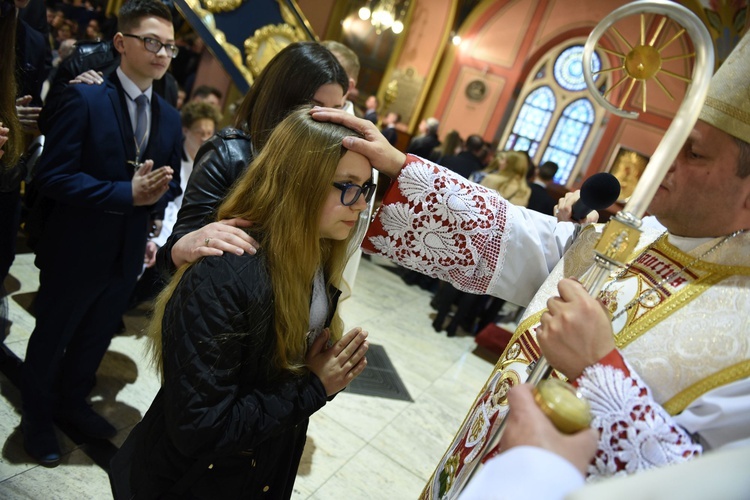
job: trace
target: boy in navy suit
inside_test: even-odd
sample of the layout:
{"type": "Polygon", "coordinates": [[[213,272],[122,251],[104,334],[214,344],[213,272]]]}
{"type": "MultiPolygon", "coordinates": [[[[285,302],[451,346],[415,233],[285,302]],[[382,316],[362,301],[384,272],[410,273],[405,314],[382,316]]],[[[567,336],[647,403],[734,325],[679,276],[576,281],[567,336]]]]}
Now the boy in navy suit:
{"type": "Polygon", "coordinates": [[[61,422],[89,437],[105,439],[115,436],[116,428],[91,409],[86,399],[95,382],[95,373],[119,322],[142,266],[145,245],[154,214],[179,192],[179,180],[171,167],[180,165],[181,130],[179,113],[151,90],[153,81],[162,78],[177,51],[170,10],[157,0],[128,0],[120,10],[114,44],[121,57],[120,66],[103,85],[71,85],[66,91],[61,109],[47,135],[45,151],[39,161],[36,180],[49,208],[35,260],[40,270],[40,286],[35,305],[37,321],[27,347],[22,384],[23,411],[22,426],[25,450],[44,466],[56,466],[61,458],[53,422],[61,422]]]}

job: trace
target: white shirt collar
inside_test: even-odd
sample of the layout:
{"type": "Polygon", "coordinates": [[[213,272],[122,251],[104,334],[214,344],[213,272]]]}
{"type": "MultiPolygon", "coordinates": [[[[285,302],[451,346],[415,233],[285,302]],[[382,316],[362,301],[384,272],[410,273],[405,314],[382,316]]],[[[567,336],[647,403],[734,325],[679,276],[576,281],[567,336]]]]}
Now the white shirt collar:
{"type": "Polygon", "coordinates": [[[716,239],[713,237],[693,238],[674,235],[669,233],[668,237],[671,244],[684,252],[688,253],[690,252],[699,246],[707,242],[716,239]]]}
{"type": "Polygon", "coordinates": [[[139,95],[144,94],[146,95],[150,103],[152,98],[152,94],[153,86],[149,86],[146,90],[142,92],[139,88],[122,70],[119,65],[116,71],[117,75],[126,94],[130,99],[134,101],[139,95]]]}

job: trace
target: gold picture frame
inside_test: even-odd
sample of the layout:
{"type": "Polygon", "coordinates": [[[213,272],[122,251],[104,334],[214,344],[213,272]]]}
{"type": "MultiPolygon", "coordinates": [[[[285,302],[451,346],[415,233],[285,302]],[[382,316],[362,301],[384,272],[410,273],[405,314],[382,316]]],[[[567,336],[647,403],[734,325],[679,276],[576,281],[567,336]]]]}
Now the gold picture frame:
{"type": "Polygon", "coordinates": [[[617,147],[610,163],[609,172],[617,178],[620,183],[621,189],[620,196],[618,201],[622,203],[626,202],[632,194],[638,182],[650,159],[650,157],[631,149],[621,146],[617,147]]]}

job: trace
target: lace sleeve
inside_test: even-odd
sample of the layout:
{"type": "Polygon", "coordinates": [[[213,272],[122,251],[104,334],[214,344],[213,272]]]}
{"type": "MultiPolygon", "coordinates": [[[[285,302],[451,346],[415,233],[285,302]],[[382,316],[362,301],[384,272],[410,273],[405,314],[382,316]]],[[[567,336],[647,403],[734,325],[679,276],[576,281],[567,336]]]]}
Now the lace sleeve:
{"type": "Polygon", "coordinates": [[[443,167],[409,154],[405,164],[387,192],[377,216],[370,226],[362,248],[370,253],[378,253],[409,269],[447,281],[463,291],[480,294],[489,293],[521,305],[528,302],[560,258],[575,228],[572,223],[557,234],[557,219],[511,205],[495,191],[471,182],[443,167]]]}
{"type": "Polygon", "coordinates": [[[702,453],[702,447],[694,442],[689,434],[675,423],[672,417],[654,400],[648,387],[623,359],[615,349],[610,355],[598,363],[587,368],[577,382],[582,395],[590,402],[593,416],[592,427],[600,432],[599,449],[589,469],[589,480],[633,473],[652,468],[687,461],[702,453]],[[615,363],[608,363],[607,358],[615,358],[615,363]]]}

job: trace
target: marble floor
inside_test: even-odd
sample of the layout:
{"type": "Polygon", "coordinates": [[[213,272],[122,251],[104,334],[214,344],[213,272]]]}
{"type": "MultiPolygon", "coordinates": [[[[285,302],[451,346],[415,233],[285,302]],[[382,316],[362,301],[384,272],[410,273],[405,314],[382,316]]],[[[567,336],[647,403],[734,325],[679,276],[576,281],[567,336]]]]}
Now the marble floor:
{"type": "MultiPolygon", "coordinates": [[[[409,402],[343,392],[311,418],[306,448],[295,485],[293,499],[412,499],[418,496],[478,391],[491,371],[492,364],[476,354],[473,337],[461,335],[451,338],[436,333],[431,326],[430,294],[415,286],[408,286],[395,274],[384,268],[385,263],[362,260],[353,295],[340,305],[346,327],[361,326],[369,331],[371,342],[382,345],[413,399],[409,402]]],[[[37,466],[24,452],[21,444],[19,392],[7,377],[0,375],[0,437],[3,444],[0,460],[0,499],[111,499],[107,474],[90,456],[85,445],[79,445],[61,432],[59,436],[64,455],[62,464],[52,469],[37,466]]],[[[160,384],[144,353],[146,342],[143,332],[148,312],[139,309],[125,317],[126,332],[114,338],[97,375],[97,386],[92,394],[93,407],[118,428],[120,433],[111,442],[118,447],[147,409],[160,384]]],[[[39,283],[32,254],[25,253],[17,256],[6,285],[9,290],[7,303],[10,326],[4,344],[22,359],[35,320],[27,311],[39,283]]]]}

